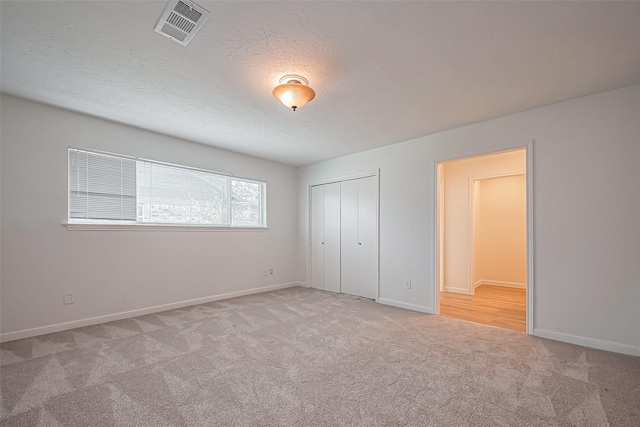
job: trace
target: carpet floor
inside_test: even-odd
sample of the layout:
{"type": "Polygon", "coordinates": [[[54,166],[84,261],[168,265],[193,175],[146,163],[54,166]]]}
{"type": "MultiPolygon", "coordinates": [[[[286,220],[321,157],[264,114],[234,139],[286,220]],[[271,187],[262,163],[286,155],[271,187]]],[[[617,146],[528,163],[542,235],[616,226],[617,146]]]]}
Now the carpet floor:
{"type": "Polygon", "coordinates": [[[606,352],[528,336],[522,333],[385,306],[366,299],[297,287],[153,314],[1,344],[1,426],[517,426],[640,426],[640,358],[606,352]]]}

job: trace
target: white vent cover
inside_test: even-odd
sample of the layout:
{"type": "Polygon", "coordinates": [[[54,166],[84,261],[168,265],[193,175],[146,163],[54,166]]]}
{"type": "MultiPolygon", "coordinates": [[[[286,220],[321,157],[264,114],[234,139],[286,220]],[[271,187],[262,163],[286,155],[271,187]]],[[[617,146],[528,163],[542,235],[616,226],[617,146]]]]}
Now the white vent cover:
{"type": "Polygon", "coordinates": [[[155,31],[183,45],[187,45],[209,16],[209,12],[192,2],[187,0],[170,0],[155,28],[155,31]]]}

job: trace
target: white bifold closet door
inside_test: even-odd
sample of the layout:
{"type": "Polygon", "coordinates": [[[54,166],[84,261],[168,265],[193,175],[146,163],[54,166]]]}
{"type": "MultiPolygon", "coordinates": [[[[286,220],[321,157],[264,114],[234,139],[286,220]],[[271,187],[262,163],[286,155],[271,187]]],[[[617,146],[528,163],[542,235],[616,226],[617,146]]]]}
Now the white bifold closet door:
{"type": "Polygon", "coordinates": [[[373,299],[377,298],[378,277],[377,194],[376,176],[369,177],[341,182],[341,292],[373,299]]]}
{"type": "Polygon", "coordinates": [[[341,189],[340,182],[311,187],[311,259],[312,263],[311,270],[311,286],[320,289],[336,292],[340,292],[340,251],[340,217],[341,189]]]}

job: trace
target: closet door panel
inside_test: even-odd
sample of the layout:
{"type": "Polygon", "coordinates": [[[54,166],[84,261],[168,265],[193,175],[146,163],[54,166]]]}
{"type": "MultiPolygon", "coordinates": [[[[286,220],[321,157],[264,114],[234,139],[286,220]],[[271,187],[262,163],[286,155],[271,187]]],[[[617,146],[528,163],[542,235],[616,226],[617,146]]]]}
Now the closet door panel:
{"type": "Polygon", "coordinates": [[[358,295],[358,251],[358,180],[341,181],[341,292],[353,295],[358,295]]]}
{"type": "Polygon", "coordinates": [[[341,231],[340,227],[341,221],[341,185],[340,182],[324,185],[325,221],[325,239],[324,252],[325,256],[324,261],[324,289],[329,291],[340,292],[341,272],[341,231]]]}
{"type": "Polygon", "coordinates": [[[359,246],[358,262],[359,270],[359,295],[364,297],[373,299],[377,298],[378,282],[378,240],[377,217],[377,178],[372,176],[364,178],[358,180],[359,187],[358,196],[358,224],[359,246]]]}
{"type": "Polygon", "coordinates": [[[325,232],[325,191],[324,186],[315,186],[311,188],[311,281],[311,286],[320,289],[324,289],[325,248],[324,240],[325,232]]]}

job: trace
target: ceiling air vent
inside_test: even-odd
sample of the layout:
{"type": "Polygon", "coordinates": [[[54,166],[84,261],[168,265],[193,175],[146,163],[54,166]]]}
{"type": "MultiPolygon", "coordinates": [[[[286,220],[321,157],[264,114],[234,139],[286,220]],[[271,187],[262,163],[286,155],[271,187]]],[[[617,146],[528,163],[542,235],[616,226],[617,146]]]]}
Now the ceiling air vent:
{"type": "Polygon", "coordinates": [[[154,30],[165,36],[170,38],[183,45],[187,45],[209,16],[209,12],[192,2],[179,0],[170,0],[154,30]]]}

